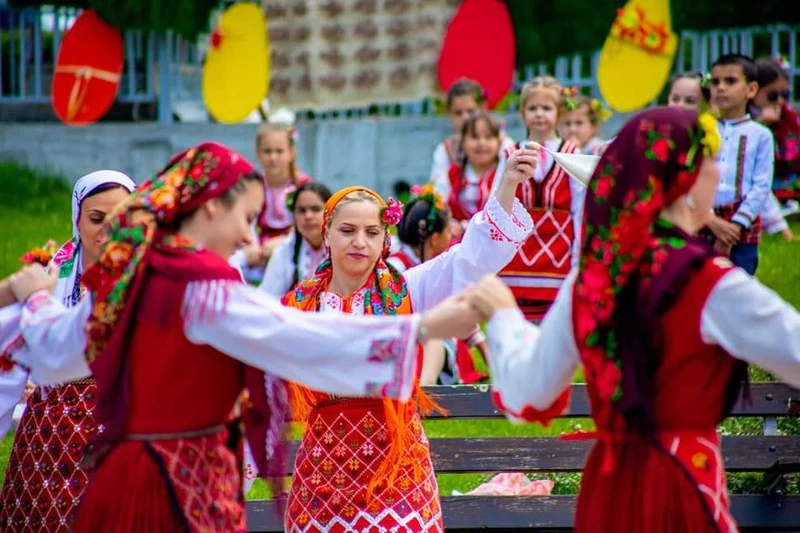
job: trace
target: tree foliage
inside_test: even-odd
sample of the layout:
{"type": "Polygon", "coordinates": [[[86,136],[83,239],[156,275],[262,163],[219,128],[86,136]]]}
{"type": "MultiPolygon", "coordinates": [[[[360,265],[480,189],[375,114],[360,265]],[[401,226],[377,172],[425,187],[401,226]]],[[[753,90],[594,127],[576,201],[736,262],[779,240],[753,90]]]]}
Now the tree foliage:
{"type": "Polygon", "coordinates": [[[58,7],[74,7],[95,10],[101,18],[110,24],[123,29],[134,29],[151,30],[159,32],[170,30],[186,38],[195,38],[198,34],[208,31],[210,16],[213,10],[221,5],[221,0],[54,0],[10,0],[11,7],[38,7],[44,5],[50,5],[58,7]]]}
{"type": "MultiPolygon", "coordinates": [[[[515,32],[517,45],[517,62],[520,66],[579,52],[588,52],[601,48],[616,16],[616,10],[625,4],[625,0],[507,0],[515,32]]],[[[690,30],[705,30],[756,26],[780,23],[791,24],[800,24],[800,10],[785,0],[761,0],[756,4],[751,0],[672,0],[672,23],[675,31],[690,30]]]]}

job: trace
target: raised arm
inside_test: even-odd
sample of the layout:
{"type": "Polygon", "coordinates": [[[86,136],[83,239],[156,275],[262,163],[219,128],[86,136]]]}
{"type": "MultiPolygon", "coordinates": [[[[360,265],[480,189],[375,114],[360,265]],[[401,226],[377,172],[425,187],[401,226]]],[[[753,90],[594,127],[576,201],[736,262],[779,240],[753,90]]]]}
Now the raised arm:
{"type": "Polygon", "coordinates": [[[515,151],[510,158],[498,188],[492,193],[483,209],[472,218],[461,242],[440,256],[406,271],[405,276],[415,311],[419,311],[430,308],[450,295],[458,293],[468,286],[477,283],[483,275],[497,272],[508,264],[531,233],[533,224],[530,216],[515,196],[517,185],[532,175],[536,165],[537,152],[534,148],[515,151]]]}

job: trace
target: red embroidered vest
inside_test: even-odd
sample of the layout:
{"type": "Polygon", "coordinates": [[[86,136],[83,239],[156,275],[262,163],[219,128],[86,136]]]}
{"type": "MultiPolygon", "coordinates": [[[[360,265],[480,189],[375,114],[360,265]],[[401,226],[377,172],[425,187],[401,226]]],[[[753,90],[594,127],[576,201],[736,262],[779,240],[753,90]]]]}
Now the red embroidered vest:
{"type": "MultiPolygon", "coordinates": [[[[540,184],[532,178],[520,185],[517,191],[517,197],[533,218],[534,231],[512,260],[498,275],[511,288],[527,319],[540,319],[547,309],[540,307],[534,309],[530,304],[534,302],[545,303],[547,308],[553,302],[559,289],[571,266],[571,250],[575,236],[574,226],[570,214],[572,199],[568,174],[555,163],[540,184]]],[[[570,141],[563,141],[558,151],[564,153],[575,153],[579,151],[578,146],[570,141]]]]}

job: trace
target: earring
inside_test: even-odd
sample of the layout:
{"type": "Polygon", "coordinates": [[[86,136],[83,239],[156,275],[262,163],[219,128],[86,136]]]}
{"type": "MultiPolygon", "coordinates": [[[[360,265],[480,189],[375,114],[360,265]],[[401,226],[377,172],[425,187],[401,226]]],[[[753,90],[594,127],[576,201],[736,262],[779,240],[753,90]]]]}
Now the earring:
{"type": "Polygon", "coordinates": [[[696,207],[693,196],[690,192],[686,196],[686,202],[687,206],[693,209],[696,207]]]}

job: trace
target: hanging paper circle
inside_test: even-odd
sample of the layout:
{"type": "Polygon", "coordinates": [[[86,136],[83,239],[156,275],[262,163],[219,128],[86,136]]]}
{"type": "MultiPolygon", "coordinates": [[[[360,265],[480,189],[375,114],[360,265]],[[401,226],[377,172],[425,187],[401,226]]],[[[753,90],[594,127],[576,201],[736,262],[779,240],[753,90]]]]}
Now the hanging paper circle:
{"type": "Polygon", "coordinates": [[[500,0],[464,0],[449,24],[442,45],[438,62],[438,79],[441,89],[446,92],[455,81],[464,77],[479,82],[486,92],[488,107],[493,108],[510,90],[513,80],[515,65],[515,38],[512,24],[506,4],[500,0]]]}
{"type": "Polygon", "coordinates": [[[51,94],[52,107],[59,119],[69,125],[79,126],[94,123],[104,115],[115,101],[124,60],[122,35],[118,29],[105,23],[94,11],[88,10],[82,12],[68,31],[63,35],[56,62],[51,94]]]}
{"type": "Polygon", "coordinates": [[[211,116],[218,121],[224,123],[237,123],[243,120],[261,104],[268,91],[270,57],[266,21],[260,5],[253,3],[239,3],[231,6],[222,15],[218,26],[211,35],[211,44],[204,67],[202,85],[204,102],[211,116]]]}
{"type": "Polygon", "coordinates": [[[668,79],[677,47],[677,36],[672,32],[669,0],[632,0],[617,12],[617,17],[601,51],[598,67],[598,83],[601,94],[611,107],[621,112],[633,111],[649,105],[661,92],[668,79]]]}

